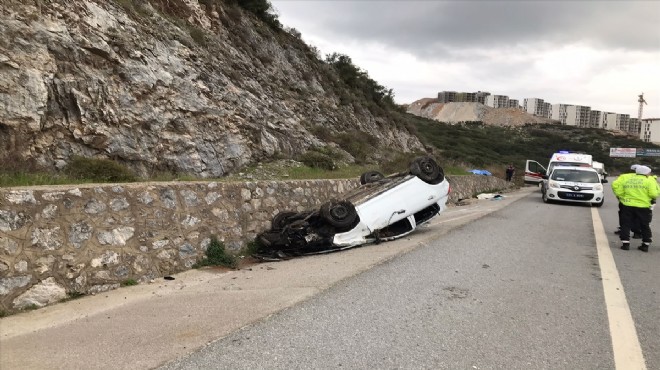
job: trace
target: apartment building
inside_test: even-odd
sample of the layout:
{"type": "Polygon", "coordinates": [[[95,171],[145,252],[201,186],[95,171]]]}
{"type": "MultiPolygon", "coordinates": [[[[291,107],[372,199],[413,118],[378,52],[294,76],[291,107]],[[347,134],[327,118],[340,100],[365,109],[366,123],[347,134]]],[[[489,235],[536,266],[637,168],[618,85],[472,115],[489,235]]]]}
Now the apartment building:
{"type": "Polygon", "coordinates": [[[461,102],[477,102],[485,104],[487,98],[491,94],[488,92],[484,92],[480,91],[476,92],[465,92],[447,91],[443,91],[438,94],[438,103],[461,102]]]}
{"type": "Polygon", "coordinates": [[[443,91],[439,93],[438,94],[438,102],[440,103],[444,103],[455,102],[456,100],[456,96],[457,92],[453,91],[443,91]]]}
{"type": "Polygon", "coordinates": [[[628,131],[628,126],[629,116],[628,114],[624,114],[612,113],[608,112],[606,119],[606,127],[603,127],[609,130],[613,130],[628,131]]]}
{"type": "Polygon", "coordinates": [[[566,110],[566,125],[587,128],[585,127],[589,127],[590,113],[591,108],[586,106],[567,105],[566,110]]]}
{"type": "Polygon", "coordinates": [[[617,113],[609,112],[608,111],[605,115],[604,122],[604,128],[608,130],[618,130],[617,113]]]}
{"type": "Polygon", "coordinates": [[[639,135],[641,130],[641,121],[637,118],[629,118],[628,128],[628,132],[639,135]]]}
{"type": "Polygon", "coordinates": [[[525,98],[523,105],[523,110],[528,113],[540,117],[547,117],[547,106],[543,99],[535,98],[525,98]]]}
{"type": "Polygon", "coordinates": [[[477,100],[476,93],[462,92],[458,92],[456,95],[456,102],[477,102],[477,100]]]}
{"type": "Polygon", "coordinates": [[[485,105],[490,107],[497,108],[508,108],[509,106],[509,97],[504,95],[488,95],[485,99],[485,105]]]}
{"type": "Polygon", "coordinates": [[[568,104],[553,104],[552,107],[552,111],[551,118],[554,120],[560,121],[561,125],[566,125],[566,109],[568,106],[568,104]]]}
{"type": "Polygon", "coordinates": [[[618,130],[642,135],[643,123],[636,119],[631,119],[630,115],[594,110],[587,106],[564,104],[551,104],[539,98],[524,98],[522,107],[519,100],[509,98],[505,95],[492,95],[488,92],[467,92],[443,91],[437,94],[439,103],[458,102],[478,102],[494,108],[502,108],[507,107],[520,109],[529,114],[559,121],[561,124],[587,128],[601,128],[609,130],[618,130]]]}
{"type": "Polygon", "coordinates": [[[480,104],[485,104],[487,97],[491,95],[489,92],[485,92],[479,91],[476,94],[476,98],[477,102],[482,103],[480,104]]]}
{"type": "Polygon", "coordinates": [[[648,118],[641,120],[641,125],[640,138],[642,141],[649,142],[660,145],[660,118],[648,118]]]}
{"type": "Polygon", "coordinates": [[[617,114],[616,120],[617,128],[618,130],[625,131],[629,131],[629,122],[630,116],[627,114],[617,114]]]}
{"type": "Polygon", "coordinates": [[[602,114],[603,112],[596,110],[591,110],[589,116],[589,123],[588,127],[593,128],[602,128],[602,114]]]}
{"type": "Polygon", "coordinates": [[[543,105],[543,117],[546,118],[551,119],[552,115],[552,104],[548,102],[544,102],[543,105]]]}

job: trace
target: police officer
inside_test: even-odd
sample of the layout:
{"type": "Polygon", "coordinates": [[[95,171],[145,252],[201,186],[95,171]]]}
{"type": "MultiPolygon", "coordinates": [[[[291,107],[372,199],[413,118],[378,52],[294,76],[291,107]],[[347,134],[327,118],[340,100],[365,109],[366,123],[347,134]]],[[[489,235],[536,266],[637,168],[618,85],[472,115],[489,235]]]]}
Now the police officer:
{"type": "Polygon", "coordinates": [[[657,198],[659,194],[659,190],[657,182],[654,177],[650,176],[651,170],[648,166],[636,166],[635,175],[629,176],[621,176],[612,183],[612,189],[621,204],[620,217],[621,229],[619,235],[622,244],[621,249],[626,250],[630,250],[630,232],[632,227],[638,223],[641,227],[642,243],[638,249],[647,253],[651,242],[652,235],[650,227],[651,215],[651,202],[657,198]]]}
{"type": "MultiPolygon", "coordinates": [[[[616,234],[620,234],[621,226],[621,212],[622,204],[620,201],[618,204],[618,213],[619,225],[614,233],[616,234]]],[[[619,175],[619,179],[626,176],[633,176],[636,174],[635,171],[639,164],[634,164],[630,167],[631,171],[630,173],[626,173],[619,175]]],[[[638,225],[635,226],[631,228],[633,232],[633,238],[636,239],[641,239],[641,232],[638,225]]]]}

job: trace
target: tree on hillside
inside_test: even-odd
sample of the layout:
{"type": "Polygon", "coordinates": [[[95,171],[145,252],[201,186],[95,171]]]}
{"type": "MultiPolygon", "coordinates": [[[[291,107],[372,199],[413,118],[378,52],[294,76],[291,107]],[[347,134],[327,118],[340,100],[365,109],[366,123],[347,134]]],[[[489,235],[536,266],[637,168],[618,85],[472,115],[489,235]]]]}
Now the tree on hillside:
{"type": "Polygon", "coordinates": [[[346,55],[340,54],[335,52],[326,56],[326,62],[337,71],[340,78],[347,86],[360,93],[367,101],[371,101],[381,106],[386,107],[395,108],[393,89],[388,89],[378,83],[369,77],[367,73],[354,65],[350,57],[346,55]]]}
{"type": "Polygon", "coordinates": [[[279,20],[277,15],[271,3],[267,0],[223,0],[230,4],[235,4],[258,17],[260,19],[272,27],[276,29],[282,29],[282,25],[279,20]]]}

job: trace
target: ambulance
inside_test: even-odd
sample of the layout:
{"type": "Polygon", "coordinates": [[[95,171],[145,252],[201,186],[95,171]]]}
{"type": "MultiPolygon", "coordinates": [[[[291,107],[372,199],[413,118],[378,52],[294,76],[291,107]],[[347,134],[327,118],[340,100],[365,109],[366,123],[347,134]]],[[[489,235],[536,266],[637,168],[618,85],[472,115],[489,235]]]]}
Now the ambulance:
{"type": "Polygon", "coordinates": [[[542,185],[544,181],[543,176],[549,176],[555,166],[559,165],[566,166],[588,167],[592,167],[593,163],[592,155],[582,153],[567,151],[558,151],[552,155],[546,168],[538,162],[533,160],[527,160],[526,165],[524,179],[525,183],[530,184],[542,185]]]}

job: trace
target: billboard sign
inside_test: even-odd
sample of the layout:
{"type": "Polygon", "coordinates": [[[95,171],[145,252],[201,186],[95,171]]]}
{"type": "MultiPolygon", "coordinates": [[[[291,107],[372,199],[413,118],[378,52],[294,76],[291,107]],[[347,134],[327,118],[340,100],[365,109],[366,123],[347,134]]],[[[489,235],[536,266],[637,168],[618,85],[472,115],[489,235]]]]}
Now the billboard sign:
{"type": "Polygon", "coordinates": [[[637,153],[637,149],[635,148],[610,148],[610,157],[623,157],[632,158],[636,157],[637,153]]]}
{"type": "Polygon", "coordinates": [[[638,148],[637,151],[637,156],[646,157],[660,157],[660,149],[652,148],[638,148]]]}

